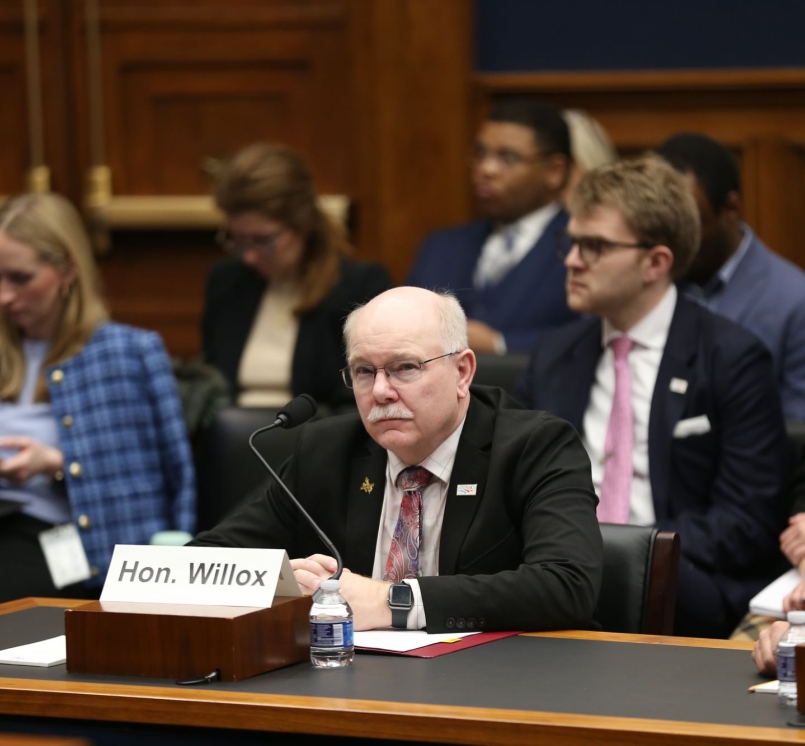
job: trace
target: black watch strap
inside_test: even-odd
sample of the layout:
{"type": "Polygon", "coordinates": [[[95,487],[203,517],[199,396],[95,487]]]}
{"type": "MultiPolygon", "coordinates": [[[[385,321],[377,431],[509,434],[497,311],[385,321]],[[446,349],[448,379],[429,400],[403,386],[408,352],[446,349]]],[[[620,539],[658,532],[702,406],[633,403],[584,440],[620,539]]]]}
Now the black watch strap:
{"type": "Polygon", "coordinates": [[[392,627],[396,629],[407,629],[407,622],[410,609],[396,608],[391,608],[392,618],[392,627]]]}

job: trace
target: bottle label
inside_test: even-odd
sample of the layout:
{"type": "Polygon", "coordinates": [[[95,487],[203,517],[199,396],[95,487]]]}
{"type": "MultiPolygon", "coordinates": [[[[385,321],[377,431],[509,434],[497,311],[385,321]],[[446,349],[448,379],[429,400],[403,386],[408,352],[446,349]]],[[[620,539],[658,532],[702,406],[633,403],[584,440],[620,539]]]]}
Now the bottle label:
{"type": "Polygon", "coordinates": [[[780,682],[789,683],[796,683],[795,657],[793,654],[793,647],[790,648],[790,653],[782,645],[778,650],[778,658],[777,662],[778,678],[780,682]]]}
{"type": "Polygon", "coordinates": [[[311,621],[310,626],[311,646],[321,648],[352,648],[354,645],[353,626],[353,622],[351,620],[340,622],[317,622],[311,621]]]}

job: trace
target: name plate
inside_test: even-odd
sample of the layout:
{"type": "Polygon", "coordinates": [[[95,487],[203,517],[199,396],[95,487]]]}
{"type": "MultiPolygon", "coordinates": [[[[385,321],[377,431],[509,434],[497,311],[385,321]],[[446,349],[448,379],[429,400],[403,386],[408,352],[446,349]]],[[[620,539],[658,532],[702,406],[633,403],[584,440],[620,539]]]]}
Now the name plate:
{"type": "Polygon", "coordinates": [[[295,579],[286,551],[278,549],[261,549],[126,545],[116,545],[100,600],[109,601],[255,607],[260,608],[271,607],[275,595],[297,597],[302,595],[295,579]]]}

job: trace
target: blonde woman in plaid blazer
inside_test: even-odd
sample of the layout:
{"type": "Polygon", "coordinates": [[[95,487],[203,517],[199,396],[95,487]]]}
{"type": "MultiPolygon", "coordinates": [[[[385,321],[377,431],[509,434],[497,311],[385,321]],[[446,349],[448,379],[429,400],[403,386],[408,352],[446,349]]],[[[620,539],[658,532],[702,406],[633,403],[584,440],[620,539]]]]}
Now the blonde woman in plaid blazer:
{"type": "Polygon", "coordinates": [[[191,455],[176,385],[159,335],[110,322],[99,291],[97,271],[80,217],[70,203],[56,195],[24,195],[8,202],[0,213],[0,602],[24,595],[97,595],[116,543],[146,543],[158,530],[177,529],[192,532],[195,520],[195,483],[191,455]],[[91,577],[84,583],[56,590],[37,538],[44,530],[65,523],[75,523],[91,568],[91,577]]]}

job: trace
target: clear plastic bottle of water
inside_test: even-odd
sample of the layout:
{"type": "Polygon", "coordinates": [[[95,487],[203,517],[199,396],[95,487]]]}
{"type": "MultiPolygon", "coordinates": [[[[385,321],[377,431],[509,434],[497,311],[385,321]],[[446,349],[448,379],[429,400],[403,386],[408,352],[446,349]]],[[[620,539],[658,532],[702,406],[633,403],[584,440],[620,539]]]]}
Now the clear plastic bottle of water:
{"type": "Polygon", "coordinates": [[[352,610],[340,593],[340,583],[338,579],[331,578],[322,582],[319,593],[315,596],[310,615],[311,659],[314,666],[324,668],[336,668],[349,666],[353,662],[354,654],[353,617],[352,610]]]}
{"type": "Polygon", "coordinates": [[[779,700],[788,705],[797,705],[797,689],[795,663],[795,648],[798,643],[805,643],[805,611],[792,611],[788,613],[787,618],[791,626],[787,633],[780,640],[777,647],[777,661],[779,684],[779,700]]]}

